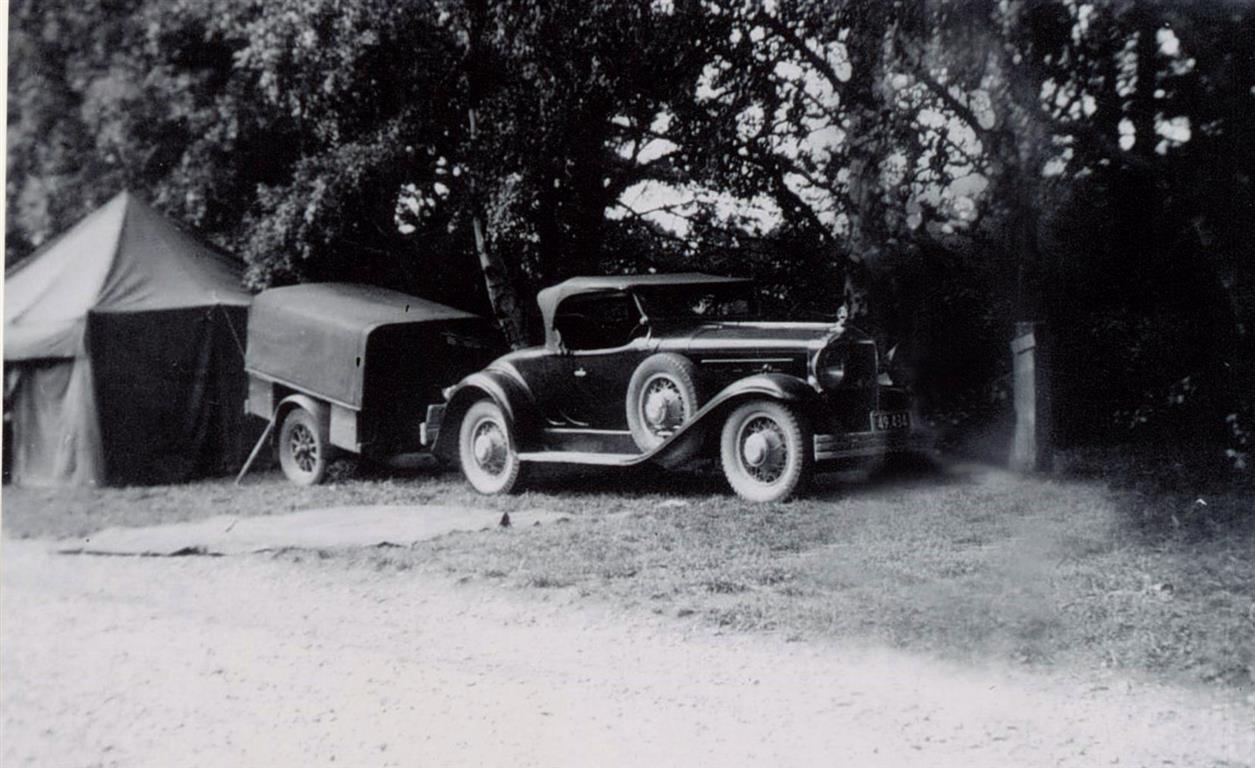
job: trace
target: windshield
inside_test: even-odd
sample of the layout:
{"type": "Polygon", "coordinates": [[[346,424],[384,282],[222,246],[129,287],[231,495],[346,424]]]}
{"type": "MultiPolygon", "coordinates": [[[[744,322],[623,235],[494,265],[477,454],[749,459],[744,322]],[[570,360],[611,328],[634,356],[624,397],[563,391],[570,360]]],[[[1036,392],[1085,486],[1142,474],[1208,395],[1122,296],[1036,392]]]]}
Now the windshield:
{"type": "Polygon", "coordinates": [[[641,288],[636,291],[646,315],[653,319],[728,320],[745,320],[757,317],[758,311],[753,285],[741,285],[727,286],[672,286],[641,288]]]}

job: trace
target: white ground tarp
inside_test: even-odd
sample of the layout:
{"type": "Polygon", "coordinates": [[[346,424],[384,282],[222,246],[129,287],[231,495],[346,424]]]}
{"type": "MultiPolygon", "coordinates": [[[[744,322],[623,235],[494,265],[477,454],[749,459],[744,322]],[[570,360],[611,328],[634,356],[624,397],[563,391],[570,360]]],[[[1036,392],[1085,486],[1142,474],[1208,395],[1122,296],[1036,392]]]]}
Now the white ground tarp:
{"type": "MultiPolygon", "coordinates": [[[[79,540],[62,540],[55,545],[58,552],[69,553],[127,555],[240,554],[289,548],[316,549],[371,546],[386,544],[405,546],[455,532],[471,532],[500,527],[502,511],[450,506],[357,506],[318,509],[280,515],[251,517],[219,516],[204,520],[147,527],[106,529],[79,540]]],[[[509,512],[512,525],[518,527],[552,522],[563,516],[547,510],[518,510],[509,512]]]]}

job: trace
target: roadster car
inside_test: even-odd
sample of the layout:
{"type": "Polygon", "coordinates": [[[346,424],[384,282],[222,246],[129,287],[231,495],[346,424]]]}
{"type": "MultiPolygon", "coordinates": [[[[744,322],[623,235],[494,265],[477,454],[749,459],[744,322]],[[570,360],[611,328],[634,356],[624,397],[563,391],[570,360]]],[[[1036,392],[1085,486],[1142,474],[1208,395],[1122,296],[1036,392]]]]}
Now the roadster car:
{"type": "Polygon", "coordinates": [[[468,482],[482,494],[508,493],[519,488],[531,464],[552,463],[627,466],[651,461],[671,468],[696,459],[718,457],[730,486],[743,498],[758,502],[781,501],[801,491],[815,471],[843,460],[919,450],[922,446],[906,389],[893,385],[872,339],[847,323],[773,322],[761,319],[752,281],[690,273],[573,278],[539,292],[538,301],[545,328],[545,345],[509,353],[445,391],[446,403],[428,412],[428,429],[441,425],[435,440],[435,454],[459,463],[468,482]]]}

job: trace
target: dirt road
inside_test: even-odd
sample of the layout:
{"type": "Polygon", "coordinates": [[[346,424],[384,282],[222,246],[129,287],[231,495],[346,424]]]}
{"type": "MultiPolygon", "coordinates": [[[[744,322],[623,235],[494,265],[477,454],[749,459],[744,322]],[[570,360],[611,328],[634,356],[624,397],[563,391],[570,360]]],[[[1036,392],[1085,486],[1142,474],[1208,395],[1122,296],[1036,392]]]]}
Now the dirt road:
{"type": "Polygon", "coordinates": [[[963,668],[896,652],[805,643],[764,636],[723,636],[688,623],[640,614],[624,617],[561,592],[502,593],[487,587],[437,582],[410,572],[376,572],[335,561],[280,562],[264,556],[171,559],[50,555],[46,543],[5,541],[3,551],[0,762],[5,766],[535,765],[633,766],[830,765],[938,766],[1255,765],[1255,707],[1232,697],[1104,676],[963,668]]]}

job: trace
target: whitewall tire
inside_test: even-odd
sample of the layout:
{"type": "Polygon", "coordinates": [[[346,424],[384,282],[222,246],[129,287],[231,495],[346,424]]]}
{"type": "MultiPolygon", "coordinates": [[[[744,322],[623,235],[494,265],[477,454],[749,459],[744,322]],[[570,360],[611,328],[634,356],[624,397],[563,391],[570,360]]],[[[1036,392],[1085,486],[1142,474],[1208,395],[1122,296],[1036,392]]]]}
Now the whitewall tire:
{"type": "Polygon", "coordinates": [[[522,464],[515,449],[509,423],[500,407],[494,401],[484,399],[476,402],[467,410],[462,420],[459,435],[459,458],[464,476],[475,490],[486,495],[514,493],[521,486],[522,464]]]}
{"type": "Polygon", "coordinates": [[[753,400],[735,408],[724,423],[721,435],[721,457],[724,473],[731,487],[739,496],[748,501],[762,503],[783,501],[802,491],[809,480],[813,469],[812,433],[807,420],[794,409],[783,403],[770,400],[753,400]]]}

